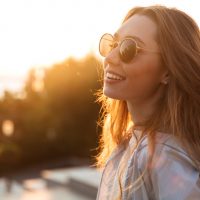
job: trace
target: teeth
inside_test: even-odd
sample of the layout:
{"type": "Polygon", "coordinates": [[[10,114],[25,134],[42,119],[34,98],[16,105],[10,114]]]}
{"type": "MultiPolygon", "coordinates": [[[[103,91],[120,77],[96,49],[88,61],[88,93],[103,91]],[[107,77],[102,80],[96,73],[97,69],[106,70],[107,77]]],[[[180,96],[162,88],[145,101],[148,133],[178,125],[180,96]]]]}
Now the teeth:
{"type": "Polygon", "coordinates": [[[119,80],[123,80],[122,77],[119,76],[115,74],[110,73],[106,73],[106,77],[110,79],[119,80]]]}

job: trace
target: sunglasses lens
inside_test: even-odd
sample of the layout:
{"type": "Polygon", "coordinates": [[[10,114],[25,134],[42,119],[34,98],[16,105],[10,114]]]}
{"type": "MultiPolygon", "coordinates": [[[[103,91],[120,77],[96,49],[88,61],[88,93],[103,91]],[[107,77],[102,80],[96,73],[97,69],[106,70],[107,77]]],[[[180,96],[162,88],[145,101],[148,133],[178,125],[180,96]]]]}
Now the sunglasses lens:
{"type": "Polygon", "coordinates": [[[120,46],[120,57],[122,61],[127,63],[131,61],[137,53],[137,49],[136,44],[133,40],[129,39],[125,39],[125,41],[124,39],[120,46]]]}
{"type": "Polygon", "coordinates": [[[107,34],[107,33],[103,35],[100,40],[99,45],[99,51],[102,56],[105,57],[109,54],[113,47],[112,48],[113,40],[113,36],[111,34],[107,34]]]}

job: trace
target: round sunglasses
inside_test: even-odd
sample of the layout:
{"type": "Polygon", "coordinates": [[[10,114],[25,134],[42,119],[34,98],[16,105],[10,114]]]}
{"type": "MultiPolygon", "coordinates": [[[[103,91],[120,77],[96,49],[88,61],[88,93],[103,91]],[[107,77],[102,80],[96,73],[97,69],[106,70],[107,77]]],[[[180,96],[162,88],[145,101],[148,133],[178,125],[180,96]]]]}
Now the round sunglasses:
{"type": "Polygon", "coordinates": [[[99,44],[99,51],[102,56],[105,57],[114,49],[119,46],[119,55],[121,60],[125,63],[129,63],[137,54],[140,50],[141,50],[153,53],[160,53],[158,52],[157,52],[149,50],[139,47],[136,41],[132,38],[128,37],[119,42],[114,39],[113,35],[109,34],[110,33],[105,33],[101,38],[99,44]]]}

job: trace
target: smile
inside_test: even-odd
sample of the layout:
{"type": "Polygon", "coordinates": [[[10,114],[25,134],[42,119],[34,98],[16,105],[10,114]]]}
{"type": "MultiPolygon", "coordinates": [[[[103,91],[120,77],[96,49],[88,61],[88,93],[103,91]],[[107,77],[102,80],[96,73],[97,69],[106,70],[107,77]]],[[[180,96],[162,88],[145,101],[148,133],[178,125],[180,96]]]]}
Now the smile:
{"type": "Polygon", "coordinates": [[[107,72],[106,74],[106,78],[114,80],[124,80],[124,77],[120,76],[121,75],[114,74],[110,72],[107,72]]]}

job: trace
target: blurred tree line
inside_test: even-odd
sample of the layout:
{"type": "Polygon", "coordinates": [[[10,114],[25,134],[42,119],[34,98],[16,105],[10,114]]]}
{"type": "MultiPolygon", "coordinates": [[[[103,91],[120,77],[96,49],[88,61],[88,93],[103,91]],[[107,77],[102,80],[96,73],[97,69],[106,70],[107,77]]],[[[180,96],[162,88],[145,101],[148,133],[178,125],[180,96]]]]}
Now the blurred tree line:
{"type": "Polygon", "coordinates": [[[23,97],[18,97],[10,92],[6,91],[0,100],[0,127],[5,120],[11,120],[14,125],[14,133],[6,136],[1,127],[0,131],[0,174],[4,171],[22,167],[43,161],[61,157],[73,157],[90,158],[96,154],[97,141],[98,135],[97,122],[99,111],[99,106],[96,102],[95,92],[101,87],[97,68],[101,67],[101,62],[93,55],[88,55],[84,58],[79,60],[72,58],[67,58],[64,62],[55,64],[38,75],[34,69],[30,71],[27,81],[23,90],[23,97]]]}

